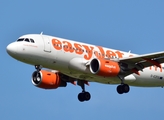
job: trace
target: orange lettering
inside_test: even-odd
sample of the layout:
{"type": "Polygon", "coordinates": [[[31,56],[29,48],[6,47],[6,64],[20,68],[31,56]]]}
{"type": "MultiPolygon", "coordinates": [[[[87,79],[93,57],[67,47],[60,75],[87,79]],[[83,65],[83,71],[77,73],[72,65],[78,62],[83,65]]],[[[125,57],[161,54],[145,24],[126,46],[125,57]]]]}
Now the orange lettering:
{"type": "Polygon", "coordinates": [[[107,49],[106,54],[108,58],[112,58],[113,56],[117,56],[116,55],[113,51],[109,50],[108,51],[107,49]]]}
{"type": "Polygon", "coordinates": [[[95,51],[94,52],[94,53],[97,58],[101,58],[99,52],[95,51]]]}
{"type": "Polygon", "coordinates": [[[90,49],[87,45],[83,45],[83,46],[86,50],[87,55],[84,55],[84,57],[86,60],[90,60],[93,54],[93,51],[94,47],[90,46],[90,49]]]}
{"type": "MultiPolygon", "coordinates": [[[[65,41],[61,42],[60,40],[54,38],[53,40],[52,38],[52,43],[53,47],[57,50],[61,50],[62,48],[62,42],[64,45],[63,44],[63,49],[66,53],[67,52],[73,53],[75,50],[75,53],[80,55],[83,54],[84,50],[81,48],[84,47],[86,54],[85,53],[84,57],[86,60],[90,60],[93,54],[93,51],[94,47],[85,45],[77,44],[79,43],[74,43],[74,46],[70,43],[71,42],[65,41]],[[74,50],[73,46],[74,47],[76,48],[74,50]]],[[[114,52],[111,50],[107,50],[106,53],[106,55],[104,50],[103,47],[99,46],[96,47],[99,49],[99,53],[98,51],[94,51],[95,56],[98,58],[104,58],[105,56],[105,55],[109,58],[110,58],[118,56],[118,58],[122,58],[124,54],[122,52],[118,51],[114,52]]]]}
{"type": "Polygon", "coordinates": [[[118,58],[122,58],[124,54],[119,51],[114,52],[118,55],[118,58]]]}
{"type": "Polygon", "coordinates": [[[95,53],[96,57],[99,58],[104,58],[105,57],[105,53],[103,48],[100,46],[96,46],[99,48],[100,52],[99,54],[96,50],[95,53]]]}
{"type": "Polygon", "coordinates": [[[82,45],[75,43],[74,44],[75,49],[76,48],[75,52],[78,54],[83,54],[83,50],[82,47],[81,49],[82,45]]]}
{"type": "Polygon", "coordinates": [[[72,52],[70,53],[74,52],[74,50],[71,43],[67,41],[63,41],[63,42],[65,45],[63,47],[64,51],[67,52],[72,52]]]}
{"type": "Polygon", "coordinates": [[[57,50],[61,50],[62,48],[62,44],[59,40],[55,39],[52,39],[52,43],[53,47],[57,50]]]}

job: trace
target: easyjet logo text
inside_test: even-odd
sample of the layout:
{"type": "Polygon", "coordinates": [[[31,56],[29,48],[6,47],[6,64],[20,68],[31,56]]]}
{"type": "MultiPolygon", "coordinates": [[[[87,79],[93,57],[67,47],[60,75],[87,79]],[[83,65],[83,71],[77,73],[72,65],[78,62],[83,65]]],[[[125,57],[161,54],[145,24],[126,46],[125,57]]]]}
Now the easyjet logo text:
{"type": "Polygon", "coordinates": [[[122,58],[124,54],[123,53],[119,51],[105,50],[100,46],[90,46],[85,44],[73,43],[72,43],[68,41],[61,41],[57,39],[52,39],[52,43],[53,47],[57,50],[64,50],[66,52],[75,53],[79,55],[83,55],[84,59],[89,60],[91,59],[94,54],[97,58],[106,58],[104,57],[111,58],[115,57],[119,58],[122,58]]]}

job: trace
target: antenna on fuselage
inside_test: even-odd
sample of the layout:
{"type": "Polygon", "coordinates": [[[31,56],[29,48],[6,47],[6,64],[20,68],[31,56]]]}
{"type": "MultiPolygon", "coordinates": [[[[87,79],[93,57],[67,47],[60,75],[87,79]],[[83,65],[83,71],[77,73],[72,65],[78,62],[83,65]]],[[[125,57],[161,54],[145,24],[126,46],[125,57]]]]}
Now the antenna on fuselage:
{"type": "Polygon", "coordinates": [[[42,32],[39,34],[42,35],[44,33],[42,32]]]}

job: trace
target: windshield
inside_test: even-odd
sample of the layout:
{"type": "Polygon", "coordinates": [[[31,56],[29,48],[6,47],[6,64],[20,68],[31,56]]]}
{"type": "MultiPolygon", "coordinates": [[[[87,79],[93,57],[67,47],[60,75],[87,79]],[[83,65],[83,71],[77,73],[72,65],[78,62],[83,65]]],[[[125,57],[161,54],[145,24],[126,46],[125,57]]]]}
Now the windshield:
{"type": "Polygon", "coordinates": [[[22,41],[24,41],[24,38],[21,38],[17,40],[17,42],[22,41]]]}
{"type": "Polygon", "coordinates": [[[23,41],[28,42],[35,43],[35,41],[33,39],[29,38],[20,38],[16,41],[19,42],[23,41]]]}

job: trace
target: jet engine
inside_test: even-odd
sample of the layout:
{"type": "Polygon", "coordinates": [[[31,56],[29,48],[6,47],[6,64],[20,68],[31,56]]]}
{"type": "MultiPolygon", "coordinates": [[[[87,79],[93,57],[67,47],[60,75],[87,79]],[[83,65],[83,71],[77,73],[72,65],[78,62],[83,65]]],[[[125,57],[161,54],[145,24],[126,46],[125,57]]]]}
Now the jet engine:
{"type": "Polygon", "coordinates": [[[114,77],[118,75],[120,71],[120,67],[118,63],[118,62],[113,61],[104,59],[97,59],[95,58],[91,60],[90,65],[90,69],[91,73],[101,76],[108,77],[114,77]]]}
{"type": "Polygon", "coordinates": [[[55,89],[59,87],[66,87],[67,83],[66,82],[61,80],[61,77],[60,77],[58,72],[56,72],[56,73],[44,70],[42,70],[38,72],[37,71],[33,72],[32,77],[32,81],[33,85],[35,85],[37,87],[47,89],[55,89]]]}

